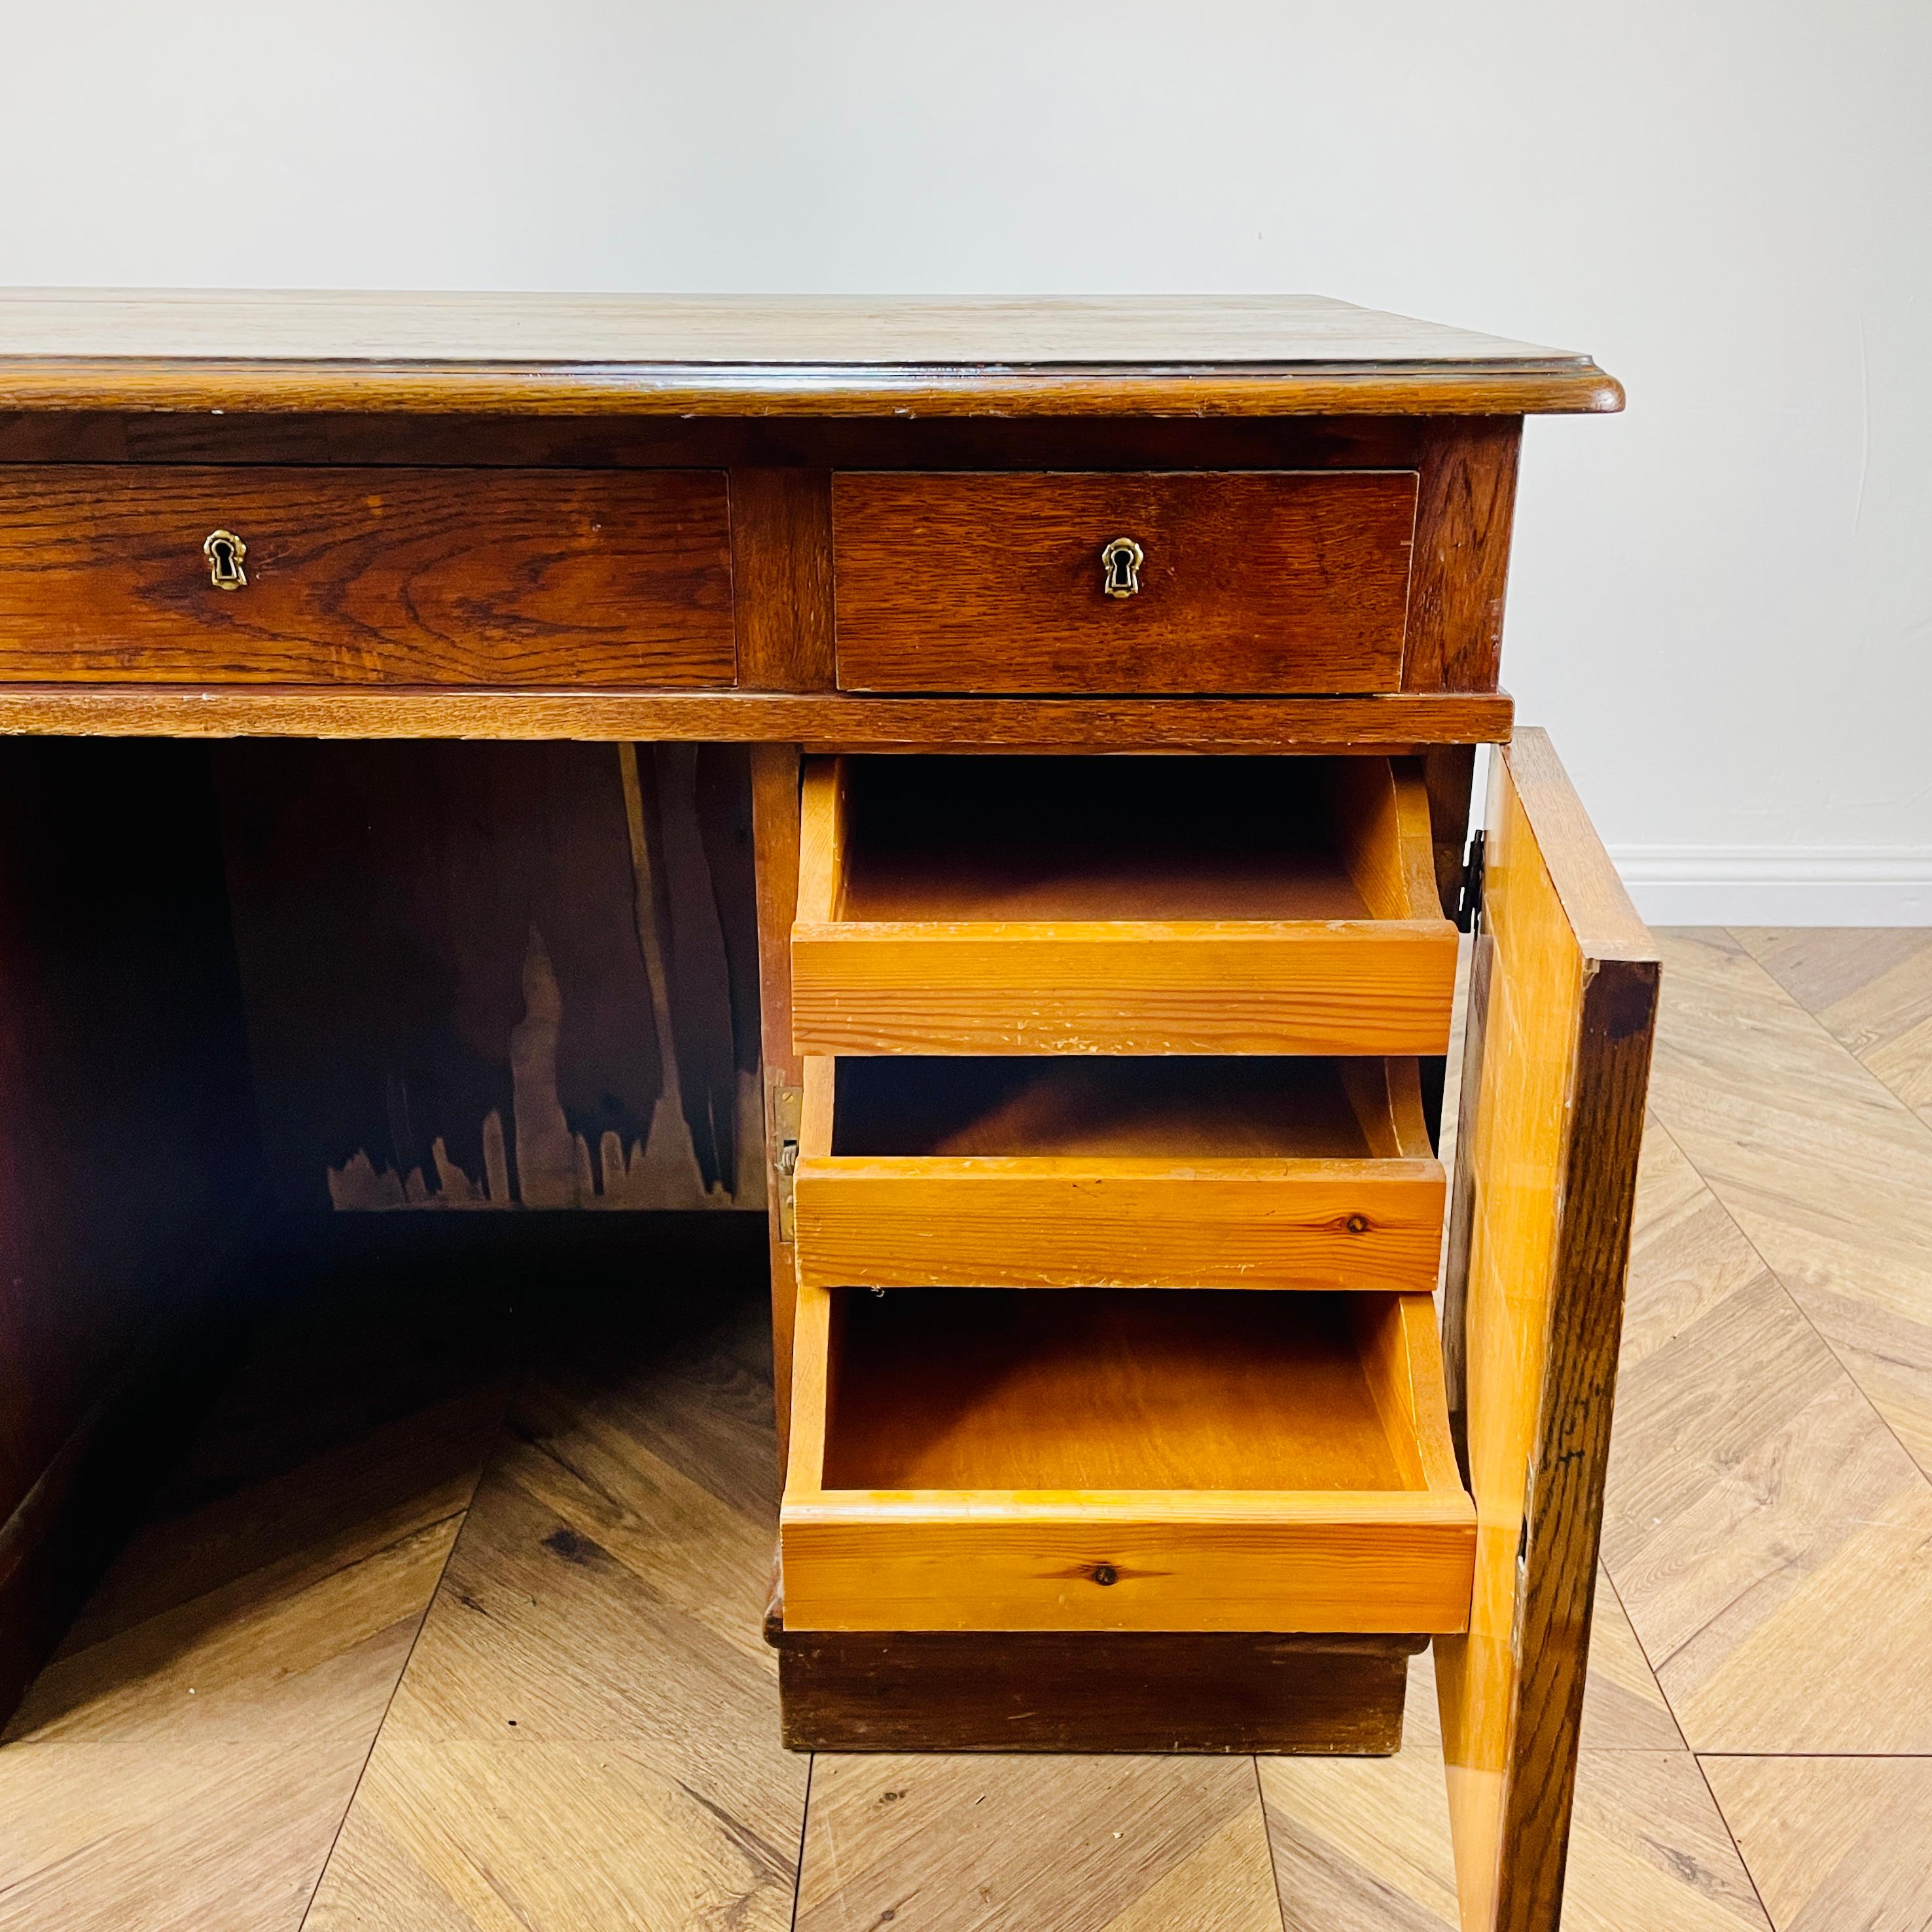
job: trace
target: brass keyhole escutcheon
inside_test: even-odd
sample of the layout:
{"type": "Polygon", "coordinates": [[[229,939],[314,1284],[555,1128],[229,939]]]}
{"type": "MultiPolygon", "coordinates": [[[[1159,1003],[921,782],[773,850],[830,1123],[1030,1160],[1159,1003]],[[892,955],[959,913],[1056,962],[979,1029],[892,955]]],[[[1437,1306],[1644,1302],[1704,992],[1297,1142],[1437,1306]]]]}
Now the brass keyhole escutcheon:
{"type": "Polygon", "coordinates": [[[242,540],[227,530],[217,530],[205,539],[202,549],[209,568],[212,586],[222,590],[236,590],[244,586],[248,580],[244,565],[247,547],[242,540]]]}
{"type": "Polygon", "coordinates": [[[1112,598],[1123,598],[1138,595],[1141,589],[1138,572],[1144,556],[1141,546],[1130,537],[1119,537],[1108,543],[1101,552],[1104,593],[1112,598]]]}

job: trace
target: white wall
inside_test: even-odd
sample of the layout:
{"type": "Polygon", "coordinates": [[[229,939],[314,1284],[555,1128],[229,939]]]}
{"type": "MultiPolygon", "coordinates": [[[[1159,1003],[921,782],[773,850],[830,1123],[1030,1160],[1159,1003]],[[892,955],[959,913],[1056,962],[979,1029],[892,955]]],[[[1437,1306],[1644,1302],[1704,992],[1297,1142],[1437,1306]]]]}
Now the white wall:
{"type": "Polygon", "coordinates": [[[1924,0],[1642,0],[1596,8],[1532,0],[1423,4],[795,5],[334,0],[328,4],[0,0],[0,283],[803,290],[1305,290],[1594,352],[1630,392],[1626,416],[1533,424],[1526,452],[1505,668],[1524,718],[1546,724],[1653,916],[1722,921],[1932,918],[1932,7],[1924,0]]]}

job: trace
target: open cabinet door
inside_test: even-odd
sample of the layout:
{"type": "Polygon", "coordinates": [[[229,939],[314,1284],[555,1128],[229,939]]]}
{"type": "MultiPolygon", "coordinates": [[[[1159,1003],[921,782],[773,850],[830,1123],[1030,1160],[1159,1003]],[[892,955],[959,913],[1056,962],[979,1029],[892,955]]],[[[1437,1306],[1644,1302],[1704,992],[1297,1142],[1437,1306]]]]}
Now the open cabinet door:
{"type": "Polygon", "coordinates": [[[1436,1640],[1437,1673],[1462,1932],[1556,1932],[1560,1914],[1635,1184],[1659,981],[1657,955],[1544,733],[1525,730],[1492,761],[1481,914],[1472,965],[1443,1324],[1451,1412],[1478,1514],[1478,1561],[1468,1634],[1436,1640]]]}

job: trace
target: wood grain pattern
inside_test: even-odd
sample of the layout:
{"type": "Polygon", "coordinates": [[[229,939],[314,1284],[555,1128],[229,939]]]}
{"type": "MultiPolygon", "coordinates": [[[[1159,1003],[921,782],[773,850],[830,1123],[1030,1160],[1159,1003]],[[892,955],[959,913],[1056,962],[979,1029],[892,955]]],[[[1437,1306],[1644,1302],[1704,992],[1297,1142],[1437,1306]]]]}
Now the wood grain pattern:
{"type": "Polygon", "coordinates": [[[1472,1132],[1457,1156],[1471,1168],[1474,1188],[1461,1351],[1468,1468],[1479,1516],[1479,1554],[1468,1634],[1442,1647],[1438,1680],[1460,1891],[1465,1928],[1554,1928],[1559,1912],[1640,1130],[1658,979],[1655,953],[1542,734],[1523,734],[1494,766],[1484,923],[1494,947],[1472,1132]]]}
{"type": "MultiPolygon", "coordinates": [[[[10,1726],[0,1756],[0,1925],[15,1932],[57,1925],[84,1932],[204,1925],[296,1932],[501,1418],[504,1395],[476,1330],[458,1334],[419,1265],[362,1269],[310,1303],[288,1292],[285,1311],[256,1342],[10,1726]]],[[[473,1274],[458,1304],[472,1321],[483,1311],[473,1274]]]]}
{"type": "Polygon", "coordinates": [[[1919,927],[1882,928],[1734,929],[1732,935],[1771,975],[1892,1092],[1932,1126],[1932,932],[1919,927]]]}
{"type": "MultiPolygon", "coordinates": [[[[1399,1754],[1379,1760],[1266,1758],[1258,1762],[1285,1926],[1292,1932],[1457,1932],[1461,1925],[1431,1658],[1426,1652],[1414,1660],[1404,1738],[1399,1754]]],[[[1576,1808],[1562,1924],[1570,1932],[1612,1932],[1637,1924],[1681,1932],[1767,1932],[1766,1922],[1697,1766],[1663,1712],[1663,1738],[1647,1730],[1648,1743],[1587,1746],[1580,1755],[1576,1808]]],[[[1593,1741],[1609,1736],[1600,1719],[1602,1632],[1618,1621],[1614,1598],[1606,1582],[1599,1594],[1584,1728],[1593,1741]]],[[[1626,1628],[1618,1644],[1636,1647],[1626,1628]]]]}
{"type": "Polygon", "coordinates": [[[1932,1222],[1932,1126],[1789,996],[1747,949],[1725,934],[1683,933],[1670,940],[1666,956],[1692,1046],[1666,1044],[1659,1058],[1657,1111],[1716,1195],[1918,1463],[1932,1474],[1932,1270],[1924,1232],[1932,1222]],[[1727,1030],[1712,1028],[1718,1012],[1732,1016],[1727,1030]],[[1778,1070],[1774,1085],[1763,1078],[1767,1066],[1778,1070]]]}
{"type": "MultiPolygon", "coordinates": [[[[802,1064],[792,1044],[790,939],[800,881],[800,762],[795,746],[754,746],[750,752],[760,1011],[761,1078],[768,1199],[776,1204],[781,1143],[774,1088],[800,1085],[802,1064]]],[[[779,1214],[768,1209],[776,1408],[779,1467],[786,1458],[791,1414],[792,1336],[796,1280],[794,1244],[786,1238],[779,1214]]]]}
{"type": "Polygon", "coordinates": [[[793,939],[794,1035],[800,1050],[848,1053],[1432,1053],[1446,1045],[1455,966],[1455,935],[1435,902],[1426,799],[1412,762],[1224,760],[1177,768],[1170,761],[856,760],[814,761],[806,773],[805,862],[814,888],[802,898],[793,939]]]}
{"type": "Polygon", "coordinates": [[[1497,417],[1432,422],[1424,430],[1403,687],[1415,691],[1493,689],[1498,677],[1522,425],[1520,418],[1497,417]]]}
{"type": "Polygon", "coordinates": [[[805,1060],[805,1124],[796,1175],[799,1280],[810,1286],[1138,1287],[1431,1291],[1441,1244],[1445,1177],[1422,1138],[1412,1070],[1346,1081],[1332,1062],[1150,1059],[835,1061],[814,1055],[805,1060]]]}
{"type": "Polygon", "coordinates": [[[1411,472],[1299,472],[1049,476],[838,472],[832,479],[839,688],[856,692],[1370,692],[1400,686],[1417,482],[1411,472]],[[1116,598],[1103,590],[1102,548],[1120,536],[1142,547],[1138,595],[1116,598]]]}
{"type": "Polygon", "coordinates": [[[48,466],[0,472],[0,676],[16,680],[495,686],[729,685],[734,674],[728,512],[722,472],[526,472],[48,466]],[[228,592],[212,586],[202,541],[218,528],[246,542],[246,585],[228,592]]]}
{"type": "Polygon", "coordinates": [[[800,692],[831,690],[836,683],[830,572],[831,516],[829,475],[821,470],[740,466],[730,472],[732,580],[737,640],[738,685],[741,689],[800,692]]]}
{"type": "Polygon", "coordinates": [[[869,1932],[893,1922],[1016,1932],[1030,1928],[1076,1932],[1279,1932],[1258,1800],[1250,1766],[1229,1760],[870,1757],[818,1760],[802,1857],[797,1924],[800,1932],[869,1932]]]}
{"type": "Polygon", "coordinates": [[[1890,1759],[1724,1756],[1703,1761],[1707,1776],[1776,1932],[1922,1932],[1932,1916],[1932,1878],[1924,1853],[1932,1842],[1932,1763],[1922,1758],[1890,1759]]]}
{"type": "Polygon", "coordinates": [[[366,688],[323,686],[269,688],[230,684],[178,688],[116,683],[61,688],[0,684],[0,735],[556,739],[787,742],[843,750],[1352,752],[1402,753],[1430,743],[1500,742],[1510,734],[1514,706],[1507,694],[1388,694],[1359,698],[1046,700],[869,698],[772,693],[366,688]]]}
{"type": "Polygon", "coordinates": [[[217,747],[214,759],[227,858],[228,912],[247,1004],[256,1106],[269,1184],[286,1209],[365,1211],[660,1210],[764,1205],[764,1161],[758,1084],[759,1012],[746,750],[730,746],[248,742],[217,747]]]}
{"type": "Polygon", "coordinates": [[[854,1632],[785,1630],[776,1616],[766,1628],[778,1657],[784,1740],[791,1748],[828,1752],[918,1751],[929,1766],[943,1753],[1387,1754],[1400,1748],[1408,1660],[1426,1640],[1406,1635],[1290,1636],[1228,1632],[854,1632]]]}
{"type": "Polygon", "coordinates": [[[1438,1457],[1390,1443],[1396,1405],[1378,1403],[1342,1303],[1259,1296],[926,1294],[838,1307],[827,1292],[803,1288],[800,1301],[793,1445],[781,1530],[788,1623],[802,1629],[1412,1631],[1458,1628],[1466,1613],[1472,1512],[1460,1486],[1407,1486],[1404,1469],[1439,1470],[1438,1457]]]}
{"type": "Polygon", "coordinates": [[[713,1924],[782,1932],[790,1919],[808,1766],[778,1744],[774,1661],[760,1636],[773,1486],[761,1296],[724,1295],[694,1274],[676,1294],[614,1296],[599,1318],[568,1324],[530,1365],[497,1455],[479,1488],[305,1922],[312,1932],[411,1925],[461,1932],[519,1924],[551,1932],[713,1924]]]}
{"type": "Polygon", "coordinates": [[[1315,296],[996,298],[577,296],[19,290],[0,302],[0,407],[88,410],[485,410],[503,414],[876,415],[908,408],[925,414],[1477,413],[1620,408],[1622,390],[1587,358],[1379,314],[1315,296]]]}
{"type": "MultiPolygon", "coordinates": [[[[1654,1118],[1646,1141],[1604,1541],[1604,1556],[1685,1736],[1694,1749],[1714,1753],[1932,1751],[1932,1571],[1924,1558],[1932,1484],[1661,1123],[1654,1118]]],[[[1706,1009],[1677,998],[1686,973],[1682,935],[1664,935],[1669,979],[1658,1058],[1718,1054],[1737,1028],[1734,1013],[1706,1036],[1706,1009]]],[[[1785,1070],[1770,1058],[1755,1061],[1764,1090],[1774,1094],[1785,1070]]]]}

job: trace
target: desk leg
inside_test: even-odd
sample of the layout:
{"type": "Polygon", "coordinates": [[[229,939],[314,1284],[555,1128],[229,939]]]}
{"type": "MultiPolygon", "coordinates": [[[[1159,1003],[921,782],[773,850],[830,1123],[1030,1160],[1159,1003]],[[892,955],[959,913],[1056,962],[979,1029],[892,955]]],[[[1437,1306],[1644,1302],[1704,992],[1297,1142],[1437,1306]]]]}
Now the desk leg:
{"type": "Polygon", "coordinates": [[[1474,1594],[1467,1635],[1436,1640],[1437,1671],[1461,1920],[1464,1932],[1556,1932],[1561,1908],[1634,1199],[1659,977],[1656,953],[1543,734],[1525,733],[1492,764],[1482,923],[1470,1018],[1444,1310],[1447,1379],[1479,1528],[1474,1594]]]}
{"type": "Polygon", "coordinates": [[[778,1202],[778,1126],[774,1090],[799,1086],[802,1073],[792,1046],[790,943],[797,888],[800,834],[800,752],[796,744],[758,744],[750,751],[760,994],[762,1073],[770,1232],[774,1376],[779,1466],[782,1472],[788,1446],[792,1338],[796,1290],[794,1246],[782,1237],[778,1202]]]}

